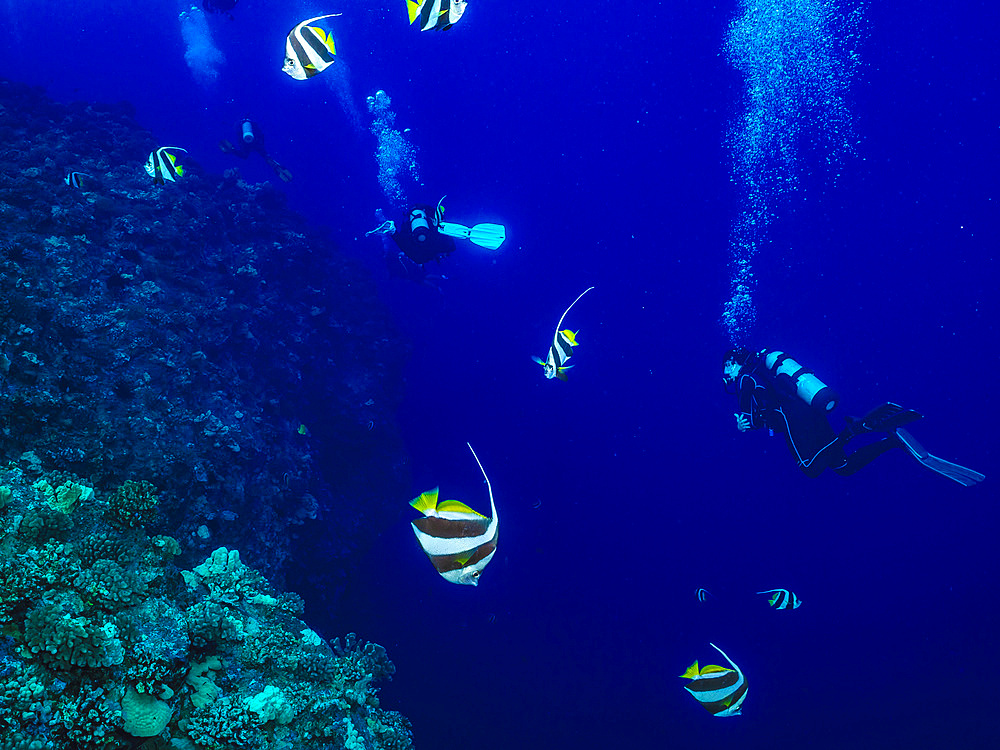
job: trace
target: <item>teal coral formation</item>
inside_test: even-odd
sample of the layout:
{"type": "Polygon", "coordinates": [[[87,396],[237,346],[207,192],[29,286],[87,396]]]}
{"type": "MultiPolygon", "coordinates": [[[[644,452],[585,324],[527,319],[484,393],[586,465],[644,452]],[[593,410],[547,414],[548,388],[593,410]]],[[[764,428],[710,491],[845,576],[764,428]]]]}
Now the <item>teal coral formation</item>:
{"type": "Polygon", "coordinates": [[[139,481],[127,480],[116,490],[111,499],[111,511],[115,520],[119,525],[130,526],[146,526],[153,520],[153,516],[158,500],[158,490],[153,484],[145,480],[139,481]]]}
{"type": "Polygon", "coordinates": [[[72,508],[72,524],[44,524],[38,529],[26,526],[26,519],[64,513],[49,506],[47,493],[38,491],[25,471],[11,464],[0,471],[6,501],[0,509],[0,750],[122,750],[139,747],[160,750],[407,750],[412,747],[409,724],[400,714],[380,708],[377,684],[395,671],[383,648],[352,636],[327,644],[299,618],[303,602],[295,595],[275,592],[263,576],[243,562],[238,551],[220,547],[190,571],[174,566],[178,542],[168,536],[149,537],[141,524],[123,524],[112,493],[99,490],[72,508]]]}

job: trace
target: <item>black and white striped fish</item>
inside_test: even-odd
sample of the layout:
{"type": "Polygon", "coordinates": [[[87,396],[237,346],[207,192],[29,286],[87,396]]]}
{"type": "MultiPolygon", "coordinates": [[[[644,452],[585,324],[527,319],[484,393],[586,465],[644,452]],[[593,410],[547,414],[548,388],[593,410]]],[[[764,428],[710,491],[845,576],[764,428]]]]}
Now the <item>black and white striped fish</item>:
{"type": "Polygon", "coordinates": [[[343,14],[327,14],[308,19],[295,26],[288,34],[286,40],[286,54],[282,70],[295,80],[305,80],[319,74],[333,63],[336,52],[333,37],[320,27],[307,25],[319,20],[338,16],[343,14]]]}
{"type": "Polygon", "coordinates": [[[731,665],[732,669],[716,665],[710,665],[700,668],[696,660],[681,676],[693,681],[684,687],[714,716],[723,717],[739,715],[748,690],[747,682],[742,672],[722,650],[710,643],[731,665]]]}
{"type": "Polygon", "coordinates": [[[756,593],[760,594],[774,594],[769,600],[769,605],[775,609],[781,610],[786,609],[795,609],[801,606],[802,602],[795,594],[786,589],[775,589],[756,593]]]}
{"type": "Polygon", "coordinates": [[[75,171],[71,171],[65,176],[64,181],[67,186],[78,189],[82,189],[82,183],[81,178],[91,178],[91,175],[84,173],[75,171]]]}
{"type": "Polygon", "coordinates": [[[576,337],[577,333],[568,329],[560,330],[564,318],[576,303],[588,292],[594,288],[593,286],[583,291],[563,313],[557,324],[553,342],[549,350],[546,360],[533,355],[532,360],[544,367],[544,374],[547,379],[557,378],[566,382],[567,377],[564,371],[572,367],[564,364],[571,357],[572,347],[577,346],[576,337]]]}
{"type": "Polygon", "coordinates": [[[447,30],[463,16],[467,3],[463,0],[407,0],[409,19],[411,26],[419,17],[420,31],[437,30],[447,30]]]}
{"type": "Polygon", "coordinates": [[[183,167],[176,164],[176,156],[169,151],[180,151],[186,153],[186,149],[179,147],[161,147],[149,154],[145,169],[146,173],[153,178],[156,184],[163,184],[176,181],[176,178],[183,175],[183,167]]]}
{"type": "Polygon", "coordinates": [[[491,505],[491,517],[487,518],[456,499],[438,503],[439,488],[426,491],[409,503],[425,515],[411,523],[418,541],[439,574],[452,583],[477,586],[483,570],[492,559],[496,550],[498,534],[498,517],[489,480],[474,450],[469,446],[486,481],[491,505]]]}

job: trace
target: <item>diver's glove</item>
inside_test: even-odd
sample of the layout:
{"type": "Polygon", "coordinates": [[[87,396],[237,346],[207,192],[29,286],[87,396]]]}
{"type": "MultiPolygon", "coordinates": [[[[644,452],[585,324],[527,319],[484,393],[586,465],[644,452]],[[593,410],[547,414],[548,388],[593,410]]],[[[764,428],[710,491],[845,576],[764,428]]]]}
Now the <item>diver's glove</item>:
{"type": "Polygon", "coordinates": [[[745,432],[751,429],[751,425],[749,419],[743,414],[737,413],[733,413],[736,419],[736,423],[737,429],[741,432],[745,432]]]}
{"type": "Polygon", "coordinates": [[[388,235],[396,234],[396,228],[394,222],[391,220],[387,220],[374,229],[366,232],[366,237],[376,233],[388,235]]]}

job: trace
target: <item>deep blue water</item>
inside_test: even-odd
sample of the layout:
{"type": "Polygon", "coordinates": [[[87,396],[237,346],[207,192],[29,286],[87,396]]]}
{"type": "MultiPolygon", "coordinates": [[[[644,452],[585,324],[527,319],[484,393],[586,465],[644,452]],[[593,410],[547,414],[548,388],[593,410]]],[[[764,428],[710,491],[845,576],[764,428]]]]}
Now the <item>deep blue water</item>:
{"type": "MultiPolygon", "coordinates": [[[[998,661],[996,437],[998,182],[1000,121],[994,4],[881,3],[866,10],[858,70],[846,98],[858,144],[833,181],[807,149],[800,155],[800,188],[775,199],[776,218],[754,263],[758,320],[746,344],[786,349],[843,394],[833,422],[892,399],[927,415],[913,430],[932,452],[987,473],[986,483],[970,490],[946,482],[895,450],[852,478],[801,476],[780,438],[738,434],[720,378],[721,356],[731,343],[719,318],[729,293],[729,233],[742,196],[722,140],[737,111],[742,81],[721,53],[726,27],[741,5],[694,3],[516,7],[474,0],[459,24],[443,35],[408,28],[402,2],[362,7],[241,0],[231,18],[208,17],[215,46],[226,56],[213,83],[200,83],[186,64],[175,4],[135,3],[108,11],[104,3],[6,3],[0,75],[44,86],[57,99],[131,101],[142,124],[213,172],[237,165],[215,146],[246,113],[259,119],[273,155],[296,175],[283,189],[306,216],[331,228],[345,252],[366,261],[412,350],[401,414],[416,494],[434,485],[482,510],[487,493],[464,442],[471,441],[492,481],[501,522],[499,550],[477,589],[449,585],[434,573],[413,538],[406,511],[352,571],[339,610],[306,613],[327,637],[353,630],[386,646],[398,670],[382,701],[413,719],[417,747],[646,747],[987,748],[998,742],[992,684],[998,661]],[[407,187],[407,199],[433,202],[447,192],[450,219],[504,222],[509,238],[496,254],[465,245],[443,264],[444,294],[387,277],[378,239],[364,237],[388,202],[379,187],[365,98],[379,88],[391,94],[397,124],[417,147],[423,185],[407,187]],[[360,113],[360,128],[341,104],[330,72],[301,83],[281,74],[284,36],[297,21],[333,10],[342,92],[360,113]],[[714,719],[696,704],[677,677],[694,659],[712,663],[711,640],[745,671],[750,687],[742,718],[714,719]],[[544,380],[529,355],[544,354],[560,311],[590,284],[595,286],[566,322],[581,333],[568,384],[544,380]],[[792,588],[805,602],[796,612],[772,612],[754,591],[792,588]],[[697,586],[716,595],[704,606],[694,600],[697,586]]],[[[275,179],[262,161],[237,164],[249,179],[275,179]]]]}

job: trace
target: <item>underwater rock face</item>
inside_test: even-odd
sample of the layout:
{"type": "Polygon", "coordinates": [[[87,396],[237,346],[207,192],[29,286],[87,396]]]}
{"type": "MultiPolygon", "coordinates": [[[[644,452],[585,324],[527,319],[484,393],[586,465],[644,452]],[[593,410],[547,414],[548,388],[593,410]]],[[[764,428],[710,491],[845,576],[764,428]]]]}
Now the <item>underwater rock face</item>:
{"type": "Polygon", "coordinates": [[[242,563],[238,551],[219,547],[202,564],[185,570],[174,563],[182,547],[173,537],[149,537],[141,525],[122,525],[115,507],[120,494],[107,487],[92,488],[70,509],[53,508],[43,483],[31,481],[22,468],[10,467],[0,470],[0,748],[111,750],[140,747],[146,750],[329,750],[351,746],[368,750],[407,750],[412,746],[409,723],[401,714],[380,708],[377,682],[390,678],[395,670],[382,647],[350,636],[327,643],[301,621],[302,601],[297,595],[275,592],[260,573],[242,563]]]}
{"type": "Polygon", "coordinates": [[[175,182],[157,186],[142,168],[151,151],[163,145],[134,123],[124,107],[54,103],[38,91],[0,80],[0,460],[23,460],[35,477],[44,469],[89,477],[98,484],[150,481],[160,492],[158,507],[191,554],[203,555],[224,541],[273,575],[281,575],[289,553],[290,528],[325,515],[324,548],[312,550],[330,571],[399,513],[384,500],[406,494],[400,443],[393,419],[404,346],[394,335],[364,271],[339,253],[330,240],[284,206],[284,195],[269,184],[247,185],[234,169],[221,177],[203,174],[191,154],[177,153],[185,171],[175,182]],[[82,173],[79,189],[63,180],[71,171],[82,173]]]}

